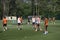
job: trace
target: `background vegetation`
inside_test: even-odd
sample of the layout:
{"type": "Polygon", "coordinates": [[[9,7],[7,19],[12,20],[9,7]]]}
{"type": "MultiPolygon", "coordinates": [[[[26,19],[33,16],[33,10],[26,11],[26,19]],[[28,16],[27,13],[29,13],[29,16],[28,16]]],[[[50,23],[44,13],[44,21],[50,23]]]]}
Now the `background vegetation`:
{"type": "Polygon", "coordinates": [[[4,0],[0,0],[0,19],[3,18],[1,17],[6,15],[7,16],[20,16],[27,17],[29,15],[36,15],[34,14],[40,15],[44,17],[45,16],[50,17],[54,17],[55,15],[56,19],[60,19],[60,0],[4,0]],[[35,2],[37,1],[37,6],[38,12],[36,14],[36,7],[35,2]]]}

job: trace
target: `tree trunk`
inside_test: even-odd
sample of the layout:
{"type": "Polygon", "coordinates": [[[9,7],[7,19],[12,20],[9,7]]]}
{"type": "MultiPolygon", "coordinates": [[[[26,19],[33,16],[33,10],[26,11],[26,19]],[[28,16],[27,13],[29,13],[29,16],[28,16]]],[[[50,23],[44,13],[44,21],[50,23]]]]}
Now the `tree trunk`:
{"type": "Polygon", "coordinates": [[[2,13],[4,17],[5,15],[5,0],[2,0],[2,6],[3,8],[2,13]]]}

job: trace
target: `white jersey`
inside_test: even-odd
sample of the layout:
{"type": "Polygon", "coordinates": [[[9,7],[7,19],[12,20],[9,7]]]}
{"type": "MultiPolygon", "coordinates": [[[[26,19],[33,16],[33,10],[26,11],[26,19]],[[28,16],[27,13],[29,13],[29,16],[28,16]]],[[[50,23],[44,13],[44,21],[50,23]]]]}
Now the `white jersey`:
{"type": "Polygon", "coordinates": [[[21,23],[20,18],[18,18],[18,23],[21,23]]]}
{"type": "Polygon", "coordinates": [[[35,18],[32,18],[32,22],[35,22],[35,18]]]}
{"type": "Polygon", "coordinates": [[[38,20],[39,24],[41,20],[39,17],[38,20]]]}
{"type": "Polygon", "coordinates": [[[40,23],[40,18],[36,18],[36,23],[40,23]]]}

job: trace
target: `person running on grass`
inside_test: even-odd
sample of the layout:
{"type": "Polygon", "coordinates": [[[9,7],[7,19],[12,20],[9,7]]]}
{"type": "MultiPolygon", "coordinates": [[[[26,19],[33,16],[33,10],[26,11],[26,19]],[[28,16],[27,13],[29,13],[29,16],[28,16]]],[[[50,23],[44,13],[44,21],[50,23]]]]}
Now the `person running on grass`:
{"type": "Polygon", "coordinates": [[[41,22],[41,18],[39,17],[37,18],[38,22],[38,26],[40,31],[42,31],[41,24],[40,26],[41,22]]]}
{"type": "Polygon", "coordinates": [[[38,22],[39,24],[38,20],[38,16],[36,16],[35,21],[35,26],[36,30],[34,31],[38,31],[38,27],[39,26],[38,22]]]}
{"type": "Polygon", "coordinates": [[[48,32],[47,28],[48,26],[48,18],[45,18],[44,23],[45,21],[44,26],[45,24],[44,30],[45,28],[44,33],[45,34],[49,33],[48,32]]]}
{"type": "Polygon", "coordinates": [[[38,30],[42,31],[40,24],[41,19],[39,19],[41,18],[37,16],[36,19],[36,30],[34,31],[38,31],[38,30]]]}
{"type": "Polygon", "coordinates": [[[21,15],[21,27],[23,27],[23,19],[21,15]]]}
{"type": "Polygon", "coordinates": [[[55,17],[53,17],[53,24],[55,24],[55,17]]]}
{"type": "Polygon", "coordinates": [[[18,23],[18,30],[19,30],[23,29],[21,27],[21,17],[18,17],[18,21],[17,19],[18,23]]]}
{"type": "Polygon", "coordinates": [[[30,16],[28,16],[28,24],[30,24],[30,16]]]}
{"type": "Polygon", "coordinates": [[[34,31],[35,29],[35,16],[32,17],[32,23],[34,31]]]}
{"type": "Polygon", "coordinates": [[[5,16],[2,21],[3,21],[3,31],[6,31],[7,29],[7,20],[5,16]]]}

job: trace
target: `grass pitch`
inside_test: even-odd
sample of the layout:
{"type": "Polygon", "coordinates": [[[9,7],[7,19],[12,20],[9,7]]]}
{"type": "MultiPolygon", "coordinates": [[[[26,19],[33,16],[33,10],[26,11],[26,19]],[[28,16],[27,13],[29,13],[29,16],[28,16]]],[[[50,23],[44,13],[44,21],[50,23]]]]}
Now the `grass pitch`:
{"type": "MultiPolygon", "coordinates": [[[[8,22],[8,30],[4,32],[3,33],[2,26],[2,22],[0,20],[0,40],[60,40],[60,21],[59,20],[55,22],[57,23],[55,24],[49,23],[48,30],[50,32],[46,35],[42,34],[44,33],[40,31],[35,32],[32,28],[32,25],[31,24],[27,25],[28,24],[23,24],[23,28],[22,26],[23,30],[17,30],[17,25],[16,24],[12,24],[12,22],[8,22]]],[[[41,26],[44,31],[44,25],[42,21],[41,26]]]]}

